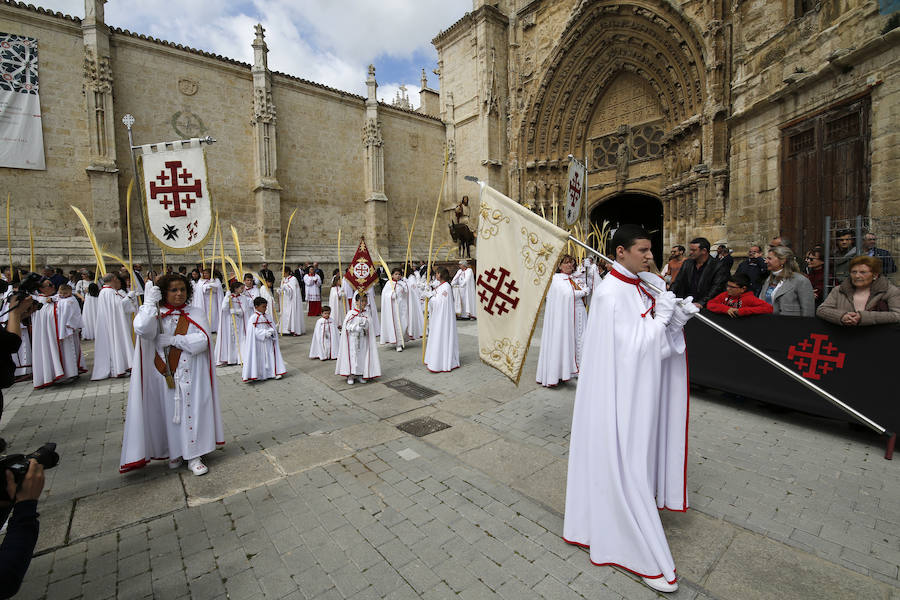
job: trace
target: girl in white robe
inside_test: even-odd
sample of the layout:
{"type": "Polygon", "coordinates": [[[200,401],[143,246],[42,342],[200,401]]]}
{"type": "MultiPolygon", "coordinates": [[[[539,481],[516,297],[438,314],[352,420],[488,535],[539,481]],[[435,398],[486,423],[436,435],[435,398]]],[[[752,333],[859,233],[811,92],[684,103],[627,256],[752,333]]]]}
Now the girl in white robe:
{"type": "Polygon", "coordinates": [[[339,335],[335,319],[331,318],[331,310],[329,306],[322,306],[322,316],[317,320],[310,348],[309,359],[330,360],[338,359],[339,335]]]}
{"type": "Polygon", "coordinates": [[[219,324],[219,310],[224,294],[221,282],[218,278],[211,278],[211,272],[209,268],[201,270],[201,278],[194,285],[194,290],[193,305],[204,310],[212,332],[217,332],[219,324]]]}
{"type": "MultiPolygon", "coordinates": [[[[64,349],[62,356],[64,360],[74,360],[74,367],[78,374],[86,373],[81,346],[80,331],[83,325],[81,311],[76,298],[73,294],[71,286],[63,283],[59,288],[58,316],[60,327],[65,336],[61,341],[64,349]]],[[[64,364],[64,369],[69,372],[73,366],[64,364]]]]}
{"type": "Polygon", "coordinates": [[[457,314],[460,318],[467,319],[474,319],[476,316],[476,303],[475,280],[473,271],[468,266],[468,262],[464,260],[460,262],[460,268],[454,276],[451,282],[451,286],[454,287],[454,299],[457,314]]]}
{"type": "Polygon", "coordinates": [[[249,318],[246,299],[243,295],[243,284],[237,281],[233,281],[229,284],[230,292],[221,302],[219,319],[221,326],[217,335],[215,348],[216,366],[233,365],[241,362],[242,350],[244,343],[244,338],[247,322],[249,318]]]}
{"type": "Polygon", "coordinates": [[[338,269],[334,269],[329,296],[329,305],[331,309],[333,320],[341,325],[348,309],[348,306],[344,297],[344,292],[342,284],[343,279],[340,275],[338,269]]]}
{"type": "Polygon", "coordinates": [[[391,278],[385,285],[382,291],[381,302],[382,306],[380,338],[381,344],[395,343],[397,352],[401,352],[404,347],[404,338],[407,327],[408,309],[408,292],[405,281],[402,280],[402,271],[398,268],[392,271],[391,278]]]}
{"type": "Polygon", "coordinates": [[[440,285],[433,291],[426,292],[426,296],[430,299],[428,305],[428,336],[426,341],[425,362],[426,367],[432,372],[448,372],[460,366],[457,328],[452,289],[449,282],[449,271],[445,268],[441,268],[439,275],[440,285]]]}
{"type": "Polygon", "coordinates": [[[571,276],[575,263],[573,256],[565,255],[561,260],[559,273],[554,274],[546,297],[540,351],[537,365],[536,382],[546,387],[553,387],[578,375],[581,358],[583,334],[587,318],[584,300],[587,291],[571,276]]]}
{"type": "Polygon", "coordinates": [[[40,295],[33,296],[34,303],[43,305],[41,309],[31,315],[32,325],[32,378],[35,389],[46,387],[60,380],[73,381],[79,376],[78,361],[74,344],[62,344],[68,335],[65,322],[60,317],[59,298],[51,281],[45,279],[39,287],[40,295]]]}
{"type": "Polygon", "coordinates": [[[285,268],[280,292],[281,294],[281,304],[282,310],[281,315],[280,332],[283,334],[297,336],[305,333],[305,323],[302,297],[299,284],[297,280],[291,272],[289,268],[285,268]]]}
{"type": "Polygon", "coordinates": [[[421,291],[418,277],[414,272],[406,278],[407,288],[409,294],[409,298],[407,304],[408,313],[407,326],[407,335],[410,340],[418,339],[422,337],[424,329],[424,322],[423,305],[421,301],[421,291]]]}
{"type": "Polygon", "coordinates": [[[357,382],[364,383],[381,375],[380,363],[378,355],[373,321],[368,310],[369,306],[367,296],[363,294],[356,294],[355,299],[355,306],[346,316],[342,326],[337,363],[335,374],[348,378],[348,385],[357,382]]]}
{"type": "Polygon", "coordinates": [[[100,289],[96,283],[90,282],[84,295],[82,310],[82,318],[83,326],[81,336],[83,340],[91,340],[95,339],[95,331],[96,315],[98,304],[98,300],[100,289]]]}
{"type": "Polygon", "coordinates": [[[103,277],[104,284],[97,299],[94,356],[94,363],[91,380],[99,380],[124,376],[131,370],[134,347],[132,339],[132,320],[130,316],[135,310],[133,301],[134,293],[127,294],[117,287],[121,285],[116,275],[110,273],[103,277]]]}
{"type": "Polygon", "coordinates": [[[254,312],[247,324],[243,354],[243,365],[242,378],[245,383],[252,381],[260,381],[273,378],[277,380],[282,378],[286,368],[280,349],[278,334],[273,322],[269,319],[266,313],[267,303],[264,298],[260,297],[254,300],[254,312]]]}
{"type": "Polygon", "coordinates": [[[225,443],[208,323],[203,309],[190,305],[186,278],[180,275],[166,275],[159,278],[157,286],[148,284],[145,289],[145,300],[134,320],[134,329],[138,337],[133,362],[135,367],[130,384],[119,473],[143,467],[151,460],[168,460],[170,468],[179,468],[183,459],[188,461],[188,468],[194,475],[202,475],[209,471],[201,458],[225,443]],[[174,365],[171,375],[172,388],[167,383],[165,360],[174,365]],[[184,334],[175,334],[179,321],[187,326],[184,334]]]}

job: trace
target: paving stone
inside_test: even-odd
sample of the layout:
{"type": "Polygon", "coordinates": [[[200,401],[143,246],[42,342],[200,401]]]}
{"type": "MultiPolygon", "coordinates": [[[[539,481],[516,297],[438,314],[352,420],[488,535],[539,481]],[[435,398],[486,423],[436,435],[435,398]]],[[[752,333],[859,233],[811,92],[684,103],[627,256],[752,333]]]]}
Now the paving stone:
{"type": "Polygon", "coordinates": [[[183,489],[178,476],[170,476],[143,482],[79,499],[76,503],[72,520],[70,538],[74,540],[109,531],[136,521],[160,515],[184,507],[185,501],[183,489]],[[129,506],[129,511],[117,510],[122,505],[129,506]]]}

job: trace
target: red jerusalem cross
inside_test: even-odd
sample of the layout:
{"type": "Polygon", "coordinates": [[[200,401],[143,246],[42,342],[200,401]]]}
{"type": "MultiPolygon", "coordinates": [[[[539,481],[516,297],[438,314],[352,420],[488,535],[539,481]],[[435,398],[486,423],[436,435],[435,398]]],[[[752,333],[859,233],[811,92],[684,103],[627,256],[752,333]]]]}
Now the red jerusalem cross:
{"type": "Polygon", "coordinates": [[[499,267],[500,275],[496,275],[496,269],[485,270],[483,274],[478,276],[477,285],[483,288],[479,293],[479,297],[489,315],[494,315],[493,309],[496,308],[498,316],[517,307],[519,301],[519,297],[512,297],[513,293],[519,291],[514,280],[505,281],[510,272],[504,268],[499,267]],[[497,281],[492,286],[491,281],[497,281]],[[506,291],[501,291],[504,286],[506,291]]]}
{"type": "Polygon", "coordinates": [[[573,179],[569,186],[569,190],[570,206],[574,208],[577,202],[580,198],[582,189],[579,180],[579,173],[576,171],[573,175],[573,179]]]}
{"type": "Polygon", "coordinates": [[[160,185],[155,182],[150,182],[150,199],[156,199],[158,194],[162,196],[159,202],[169,213],[169,217],[182,217],[187,216],[187,211],[197,198],[202,197],[202,191],[201,180],[197,179],[192,185],[187,184],[194,176],[185,169],[179,174],[177,169],[182,168],[182,161],[168,161],[164,164],[169,173],[168,175],[164,169],[156,178],[160,185]],[[168,181],[173,183],[166,187],[168,181]],[[180,178],[183,184],[177,183],[180,178]],[[168,210],[171,204],[173,209],[168,210]],[[195,197],[189,195],[194,193],[195,197]],[[181,194],[186,194],[182,198],[181,194]]]}
{"type": "Polygon", "coordinates": [[[790,346],[788,352],[788,359],[793,360],[796,366],[803,376],[810,379],[819,380],[821,376],[828,373],[836,368],[843,368],[846,354],[842,352],[837,352],[837,348],[829,341],[827,335],[819,334],[810,334],[812,342],[807,339],[795,345],[790,346]]]}

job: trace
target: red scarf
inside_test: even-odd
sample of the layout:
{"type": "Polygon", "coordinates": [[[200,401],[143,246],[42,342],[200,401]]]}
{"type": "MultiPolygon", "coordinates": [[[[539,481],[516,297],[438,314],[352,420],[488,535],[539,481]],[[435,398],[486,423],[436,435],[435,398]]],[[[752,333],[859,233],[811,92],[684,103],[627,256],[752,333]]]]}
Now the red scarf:
{"type": "Polygon", "coordinates": [[[614,268],[608,272],[616,278],[622,281],[636,286],[640,293],[644,293],[651,302],[651,306],[648,310],[641,314],[642,319],[654,311],[656,302],[654,297],[643,287],[642,282],[639,278],[632,278],[625,275],[614,268]]]}

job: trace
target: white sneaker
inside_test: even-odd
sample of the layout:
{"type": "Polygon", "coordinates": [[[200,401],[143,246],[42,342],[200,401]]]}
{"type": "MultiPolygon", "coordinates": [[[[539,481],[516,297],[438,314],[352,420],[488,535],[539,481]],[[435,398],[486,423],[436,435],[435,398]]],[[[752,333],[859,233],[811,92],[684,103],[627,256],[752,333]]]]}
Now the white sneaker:
{"type": "Polygon", "coordinates": [[[350,375],[347,379],[347,383],[351,385],[354,384],[354,378],[351,376],[350,375]]]}
{"type": "Polygon", "coordinates": [[[401,346],[397,346],[396,350],[397,352],[401,352],[403,351],[403,347],[401,346]]]}
{"type": "Polygon", "coordinates": [[[362,377],[358,377],[358,381],[363,384],[367,383],[367,380],[362,377]]]}
{"type": "Polygon", "coordinates": [[[667,582],[664,577],[650,578],[643,577],[642,579],[645,584],[655,590],[666,593],[674,592],[678,590],[678,586],[677,582],[671,583],[667,582]]]}
{"type": "Polygon", "coordinates": [[[177,469],[181,467],[183,463],[183,459],[180,457],[174,460],[170,460],[168,464],[170,470],[171,469],[177,469]]]}
{"type": "Polygon", "coordinates": [[[277,375],[273,378],[276,380],[278,380],[282,379],[283,376],[281,375],[277,375]]]}
{"type": "Polygon", "coordinates": [[[189,470],[194,474],[198,476],[206,474],[208,471],[208,467],[202,463],[202,457],[198,457],[189,460],[188,465],[189,470]]]}

